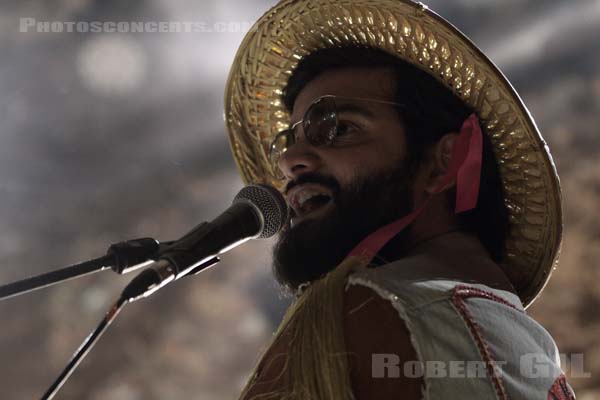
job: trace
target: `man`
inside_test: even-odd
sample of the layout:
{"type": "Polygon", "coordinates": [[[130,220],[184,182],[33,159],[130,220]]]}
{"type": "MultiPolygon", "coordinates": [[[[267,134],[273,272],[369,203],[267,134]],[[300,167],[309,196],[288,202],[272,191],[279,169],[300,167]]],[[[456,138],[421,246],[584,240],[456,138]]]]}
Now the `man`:
{"type": "Polygon", "coordinates": [[[475,47],[439,17],[414,2],[376,0],[343,4],[308,1],[283,1],[262,17],[241,46],[230,75],[226,97],[226,116],[234,153],[245,180],[275,183],[284,191],[293,215],[273,251],[276,278],[297,297],[242,395],[242,399],[286,398],[302,399],[437,398],[575,398],[555,360],[558,353],[550,336],[523,312],[523,303],[530,304],[547,280],[558,249],[560,233],[560,194],[550,159],[532,121],[509,84],[475,47]],[[532,359],[548,367],[540,374],[531,368],[532,359]]]}

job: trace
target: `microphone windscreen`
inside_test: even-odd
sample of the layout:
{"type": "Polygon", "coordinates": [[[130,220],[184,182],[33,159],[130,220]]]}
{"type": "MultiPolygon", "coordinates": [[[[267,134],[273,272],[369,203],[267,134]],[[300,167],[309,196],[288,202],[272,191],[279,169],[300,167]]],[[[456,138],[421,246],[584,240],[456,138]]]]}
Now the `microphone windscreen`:
{"type": "Polygon", "coordinates": [[[289,212],[287,204],[283,196],[278,190],[271,186],[262,184],[260,185],[250,185],[243,188],[234,198],[233,203],[244,202],[252,204],[262,216],[263,226],[258,238],[268,238],[280,231],[287,221],[289,216],[289,212]]]}

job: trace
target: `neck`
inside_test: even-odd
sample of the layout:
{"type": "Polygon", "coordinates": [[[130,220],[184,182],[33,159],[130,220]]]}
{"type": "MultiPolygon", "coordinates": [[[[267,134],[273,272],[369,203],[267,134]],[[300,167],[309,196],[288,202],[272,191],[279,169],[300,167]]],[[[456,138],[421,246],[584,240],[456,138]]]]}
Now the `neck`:
{"type": "Polygon", "coordinates": [[[516,293],[512,285],[503,271],[491,258],[479,239],[475,235],[453,228],[447,228],[446,230],[432,233],[418,237],[411,235],[411,231],[399,234],[386,245],[374,260],[376,265],[380,265],[410,257],[422,255],[427,255],[431,265],[423,274],[430,277],[451,279],[484,284],[491,287],[516,293]]]}
{"type": "Polygon", "coordinates": [[[425,234],[418,234],[413,227],[408,227],[404,231],[399,233],[383,247],[376,257],[381,262],[387,263],[393,261],[406,257],[414,249],[422,245],[446,235],[454,232],[458,232],[461,230],[456,226],[440,227],[440,228],[425,234]]]}

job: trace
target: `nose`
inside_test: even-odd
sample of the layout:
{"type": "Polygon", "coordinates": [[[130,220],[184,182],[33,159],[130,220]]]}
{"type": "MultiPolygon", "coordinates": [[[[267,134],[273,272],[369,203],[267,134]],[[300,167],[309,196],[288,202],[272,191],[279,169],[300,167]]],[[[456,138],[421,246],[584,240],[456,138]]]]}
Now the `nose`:
{"type": "Polygon", "coordinates": [[[296,143],[288,148],[280,157],[277,164],[286,179],[295,179],[300,175],[309,172],[314,172],[319,169],[322,163],[322,159],[318,153],[317,149],[304,139],[302,134],[302,139],[296,141],[296,143]]]}

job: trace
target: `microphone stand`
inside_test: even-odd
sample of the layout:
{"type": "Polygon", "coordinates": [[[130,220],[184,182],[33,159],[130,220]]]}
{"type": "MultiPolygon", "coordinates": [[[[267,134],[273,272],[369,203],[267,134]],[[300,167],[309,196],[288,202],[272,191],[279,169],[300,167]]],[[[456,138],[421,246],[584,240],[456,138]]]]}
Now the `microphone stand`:
{"type": "MultiPolygon", "coordinates": [[[[50,387],[42,397],[42,400],[49,400],[53,398],[63,385],[75,369],[96,343],[100,337],[120,312],[126,304],[148,296],[156,291],[156,284],[154,271],[144,270],[133,279],[123,291],[119,298],[109,310],[96,328],[83,342],[74,354],[66,366],[50,387]]],[[[213,266],[221,260],[217,257],[214,257],[192,269],[186,276],[194,275],[209,267],[213,266]]]]}
{"type": "Polygon", "coordinates": [[[97,327],[84,341],[58,377],[42,397],[43,400],[52,399],[82,360],[84,358],[107,328],[116,317],[122,309],[129,301],[121,296],[117,301],[110,309],[97,327]]]}
{"type": "Polygon", "coordinates": [[[165,242],[161,244],[157,240],[150,238],[141,238],[117,243],[110,246],[105,256],[69,266],[64,268],[39,275],[8,284],[0,286],[0,300],[25,293],[45,287],[80,276],[90,274],[110,268],[121,275],[145,266],[154,261],[158,254],[174,242],[165,242]]]}

